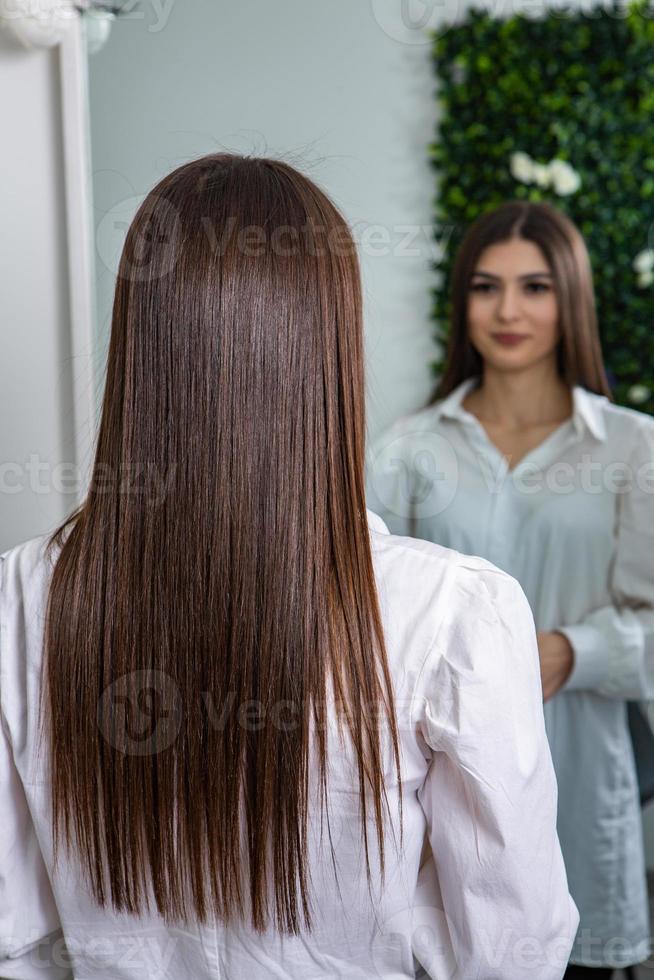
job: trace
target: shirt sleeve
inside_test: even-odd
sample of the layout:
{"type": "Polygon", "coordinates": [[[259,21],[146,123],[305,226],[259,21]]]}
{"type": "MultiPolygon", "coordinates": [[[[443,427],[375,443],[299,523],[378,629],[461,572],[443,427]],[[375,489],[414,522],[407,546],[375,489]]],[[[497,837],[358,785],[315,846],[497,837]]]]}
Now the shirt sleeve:
{"type": "Polygon", "coordinates": [[[527,599],[518,581],[500,570],[477,572],[465,588],[457,590],[459,611],[423,667],[419,682],[419,729],[431,754],[428,773],[418,795],[426,817],[428,834],[443,907],[433,913],[445,918],[456,963],[455,980],[561,980],[579,925],[579,912],[570,894],[556,827],[557,785],[544,723],[541,681],[535,625],[527,599]]]}
{"type": "Polygon", "coordinates": [[[412,462],[412,440],[405,419],[400,419],[374,439],[366,448],[366,494],[367,506],[384,521],[391,533],[402,536],[412,536],[412,505],[416,492],[416,472],[412,462]]]}
{"type": "Polygon", "coordinates": [[[572,647],[574,656],[572,670],[561,690],[589,689],[606,697],[628,700],[654,700],[654,421],[644,415],[637,432],[636,443],[630,457],[625,489],[618,497],[615,549],[610,572],[609,591],[612,602],[591,612],[579,623],[558,627],[556,631],[566,635],[572,647]]]}
{"type": "Polygon", "coordinates": [[[72,976],[54,898],[19,773],[14,762],[10,736],[3,706],[3,659],[11,654],[9,628],[4,616],[3,560],[0,556],[0,980],[63,980],[72,976]]]}

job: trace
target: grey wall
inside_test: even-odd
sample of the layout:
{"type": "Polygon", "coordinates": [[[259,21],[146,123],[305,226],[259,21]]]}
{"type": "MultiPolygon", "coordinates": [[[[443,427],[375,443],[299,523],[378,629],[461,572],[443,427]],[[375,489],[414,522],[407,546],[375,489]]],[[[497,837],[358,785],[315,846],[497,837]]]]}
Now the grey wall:
{"type": "Polygon", "coordinates": [[[98,229],[98,316],[103,343],[108,331],[115,253],[121,239],[111,227],[128,221],[137,205],[132,196],[145,193],[162,175],[187,159],[220,149],[282,156],[309,174],[327,190],[353,226],[359,243],[364,281],[368,364],[369,433],[373,435],[403,411],[411,410],[428,395],[431,385],[428,362],[435,355],[429,316],[429,240],[433,183],[426,152],[435,125],[429,45],[400,43],[388,30],[388,15],[379,16],[380,5],[362,0],[287,0],[271,3],[255,0],[186,0],[172,4],[163,26],[148,3],[142,4],[145,17],[118,20],[107,45],[89,60],[95,206],[98,229]],[[410,241],[405,228],[416,226],[410,241]]]}

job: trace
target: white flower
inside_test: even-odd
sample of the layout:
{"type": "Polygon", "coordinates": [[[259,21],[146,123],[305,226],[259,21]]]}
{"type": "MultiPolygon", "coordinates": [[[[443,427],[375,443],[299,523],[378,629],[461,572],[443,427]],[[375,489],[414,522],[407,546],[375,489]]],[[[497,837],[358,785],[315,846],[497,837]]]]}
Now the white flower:
{"type": "Polygon", "coordinates": [[[646,385],[640,384],[633,385],[628,391],[627,396],[628,400],[635,404],[641,404],[647,401],[650,396],[650,390],[646,385]]]}
{"type": "Polygon", "coordinates": [[[520,182],[525,183],[531,183],[534,178],[533,171],[534,163],[528,154],[518,151],[511,154],[510,161],[510,170],[513,177],[520,182]]]}
{"type": "Polygon", "coordinates": [[[555,159],[549,162],[549,170],[555,192],[559,195],[569,195],[575,193],[581,185],[581,179],[579,175],[570,164],[566,161],[555,159]]]}
{"type": "Polygon", "coordinates": [[[640,273],[650,273],[654,267],[654,250],[650,249],[645,249],[636,256],[633,261],[633,269],[640,273]]]}
{"type": "Polygon", "coordinates": [[[551,170],[549,165],[540,164],[535,162],[532,169],[533,179],[538,186],[544,188],[550,186],[552,178],[551,170]]]}
{"type": "Polygon", "coordinates": [[[654,270],[649,269],[641,272],[638,277],[638,287],[645,288],[651,285],[654,281],[654,270]]]}
{"type": "Polygon", "coordinates": [[[534,183],[541,188],[547,188],[552,186],[557,195],[568,195],[576,192],[581,185],[581,178],[571,165],[566,161],[555,158],[545,165],[534,160],[527,154],[521,151],[515,151],[510,158],[510,170],[513,177],[520,182],[528,184],[534,183]]]}

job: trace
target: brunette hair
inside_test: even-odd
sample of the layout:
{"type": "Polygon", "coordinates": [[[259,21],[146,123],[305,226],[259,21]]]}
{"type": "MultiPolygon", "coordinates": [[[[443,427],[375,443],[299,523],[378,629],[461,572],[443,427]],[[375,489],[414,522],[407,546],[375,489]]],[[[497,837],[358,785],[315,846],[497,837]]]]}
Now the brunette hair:
{"type": "Polygon", "coordinates": [[[127,233],[115,289],[105,391],[91,481],[85,501],[49,538],[49,547],[61,547],[52,575],[46,615],[42,722],[48,721],[55,857],[61,841],[78,853],[98,904],[137,915],[149,905],[149,888],[165,920],[247,919],[255,929],[299,933],[298,893],[305,927],[312,928],[307,857],[308,806],[314,774],[309,748],[317,739],[321,806],[326,802],[327,710],[332,696],[354,744],[368,884],[371,880],[367,823],[371,805],[384,880],[385,751],[378,727],[379,716],[387,717],[398,784],[400,780],[398,729],[371,554],[364,493],[364,365],[360,274],[354,241],[338,209],[314,183],[282,161],[219,153],[188,162],[163,178],[142,202],[127,233]],[[144,471],[164,476],[165,490],[157,495],[124,483],[144,471]],[[209,719],[208,703],[234,706],[218,726],[209,719]]]}
{"type": "Polygon", "coordinates": [[[583,237],[572,221],[564,214],[545,202],[508,201],[479,217],[467,231],[458,250],[453,267],[450,287],[451,315],[444,369],[429,405],[445,397],[467,378],[483,375],[483,359],[470,342],[467,321],[467,310],[470,283],[481,253],[489,246],[515,237],[530,241],[539,247],[551,270],[559,308],[559,318],[562,334],[557,353],[559,375],[571,387],[578,384],[593,392],[613,398],[604,368],[596,315],[590,261],[583,237]]]}

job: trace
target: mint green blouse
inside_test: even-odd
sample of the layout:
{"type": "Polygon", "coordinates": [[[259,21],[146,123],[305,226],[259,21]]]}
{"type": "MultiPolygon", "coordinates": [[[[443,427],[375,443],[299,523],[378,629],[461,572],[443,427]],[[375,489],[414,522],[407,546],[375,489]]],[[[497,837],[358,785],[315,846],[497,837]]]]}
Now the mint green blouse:
{"type": "Polygon", "coordinates": [[[563,688],[544,704],[546,727],[559,788],[557,825],[572,895],[581,915],[571,963],[620,967],[645,960],[650,950],[649,913],[639,795],[626,711],[627,700],[654,700],[654,418],[576,386],[573,390],[573,415],[512,468],[476,418],[462,407],[463,398],[479,381],[470,377],[440,402],[397,421],[370,445],[367,455],[367,504],[381,516],[393,534],[422,538],[469,555],[481,556],[517,579],[525,590],[538,631],[563,631],[574,650],[574,668],[563,688]]]}

